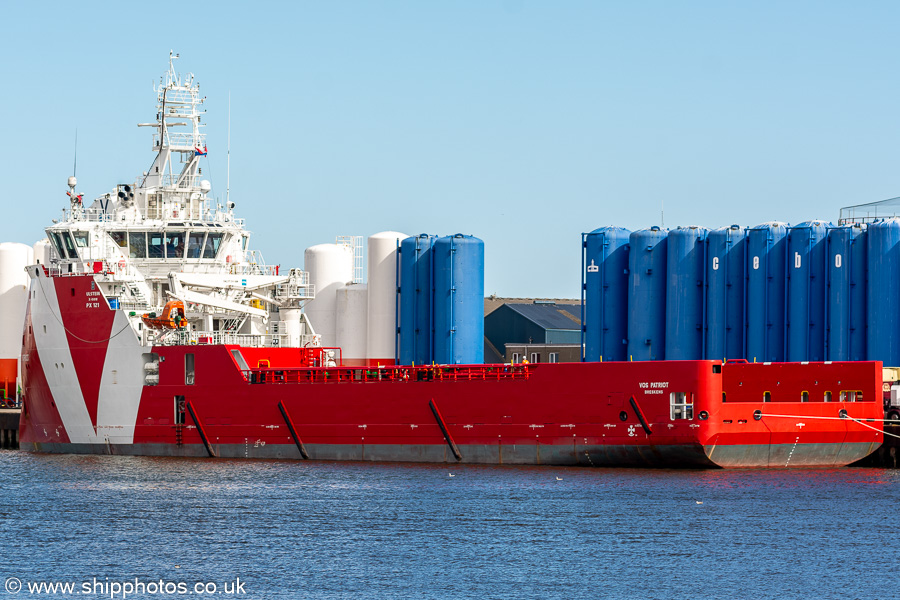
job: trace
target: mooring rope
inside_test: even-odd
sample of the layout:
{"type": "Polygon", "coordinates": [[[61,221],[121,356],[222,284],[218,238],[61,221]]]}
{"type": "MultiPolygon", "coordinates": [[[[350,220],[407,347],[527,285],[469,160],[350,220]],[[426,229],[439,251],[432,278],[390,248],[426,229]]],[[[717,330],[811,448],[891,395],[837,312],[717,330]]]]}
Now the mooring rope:
{"type": "MultiPolygon", "coordinates": [[[[900,435],[889,433],[881,429],[872,426],[858,419],[849,416],[843,417],[812,416],[810,415],[792,415],[770,414],[761,413],[760,417],[774,417],[789,418],[808,419],[831,420],[849,420],[876,431],[882,432],[884,435],[900,439],[900,435]]],[[[882,419],[871,419],[871,421],[884,423],[893,421],[882,419]]]]}
{"type": "Polygon", "coordinates": [[[848,419],[852,420],[866,427],[876,431],[881,431],[884,435],[897,438],[900,438],[900,435],[889,433],[881,429],[876,428],[871,426],[866,423],[860,421],[849,416],[848,419]]]}

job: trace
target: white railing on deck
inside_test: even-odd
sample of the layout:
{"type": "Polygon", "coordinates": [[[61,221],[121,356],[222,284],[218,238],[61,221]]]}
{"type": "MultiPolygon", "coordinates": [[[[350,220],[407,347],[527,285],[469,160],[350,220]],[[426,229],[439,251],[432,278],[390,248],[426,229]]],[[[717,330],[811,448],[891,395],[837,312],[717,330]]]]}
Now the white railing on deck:
{"type": "Polygon", "coordinates": [[[64,209],[62,221],[67,222],[75,221],[84,222],[114,222],[113,214],[99,211],[92,208],[90,209],[82,209],[74,211],[71,209],[64,209]]]}
{"type": "MultiPolygon", "coordinates": [[[[152,308],[148,302],[125,302],[119,301],[119,309],[128,312],[135,312],[136,314],[142,314],[147,312],[151,312],[151,308],[152,308]]],[[[161,312],[161,310],[157,310],[156,312],[161,312]]]]}
{"type": "MultiPolygon", "coordinates": [[[[178,331],[170,334],[159,340],[159,345],[236,345],[246,347],[288,347],[290,342],[290,336],[285,334],[240,334],[218,331],[207,332],[201,331],[178,331]]],[[[315,335],[301,335],[301,346],[313,345],[315,335]]]]}

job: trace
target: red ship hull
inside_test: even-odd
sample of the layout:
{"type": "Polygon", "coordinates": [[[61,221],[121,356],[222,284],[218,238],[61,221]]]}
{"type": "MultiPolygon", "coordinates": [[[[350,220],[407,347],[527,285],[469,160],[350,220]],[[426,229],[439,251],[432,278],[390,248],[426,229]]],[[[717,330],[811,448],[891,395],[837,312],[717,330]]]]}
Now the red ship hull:
{"type": "Polygon", "coordinates": [[[91,294],[91,276],[36,278],[27,320],[23,361],[25,400],[20,429],[21,448],[41,452],[456,463],[682,467],[793,467],[846,465],[870,454],[882,444],[881,366],[880,362],[751,364],[687,361],[412,367],[304,367],[302,349],[214,345],[142,347],[132,331],[124,330],[122,313],[83,300],[91,294]],[[148,384],[147,372],[159,376],[148,384]]]}

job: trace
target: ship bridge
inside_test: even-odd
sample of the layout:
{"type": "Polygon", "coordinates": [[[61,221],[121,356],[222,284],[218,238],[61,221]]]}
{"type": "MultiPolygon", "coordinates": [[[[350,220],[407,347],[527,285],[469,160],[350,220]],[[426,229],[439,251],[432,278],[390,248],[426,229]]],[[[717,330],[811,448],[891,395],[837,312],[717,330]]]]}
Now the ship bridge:
{"type": "Polygon", "coordinates": [[[276,274],[278,269],[268,269],[258,254],[248,251],[249,235],[242,220],[234,217],[234,204],[228,200],[222,205],[210,197],[211,183],[202,178],[201,159],[207,155],[201,108],[205,100],[192,74],[179,75],[173,66],[178,54],[170,53],[168,70],[155,88],[157,99],[156,119],[149,123],[139,123],[139,127],[154,127],[152,149],[156,154],[152,164],[133,184],[120,184],[85,207],[82,195],[75,192],[77,182],[74,176],[68,179],[70,207],[64,211],[62,219],[46,230],[58,258],[59,270],[64,273],[110,273],[121,279],[131,277],[163,282],[170,272],[241,274],[276,274]]]}
{"type": "Polygon", "coordinates": [[[193,75],[179,76],[173,66],[178,56],[170,52],[169,69],[155,89],[157,96],[156,121],[138,126],[156,128],[151,142],[155,156],[150,168],[132,183],[121,183],[86,206],[74,175],[68,179],[69,207],[46,231],[52,251],[44,268],[32,271],[33,278],[91,274],[91,290],[101,294],[112,310],[122,310],[142,345],[164,345],[235,342],[252,346],[319,346],[319,338],[303,311],[304,303],[316,295],[307,273],[295,268],[279,274],[279,266],[268,267],[258,252],[249,250],[249,234],[242,219],[236,218],[227,191],[224,205],[211,196],[211,183],[202,178],[201,161],[207,157],[201,107],[204,101],[193,75]],[[176,307],[183,321],[173,322],[159,317],[176,307]]]}

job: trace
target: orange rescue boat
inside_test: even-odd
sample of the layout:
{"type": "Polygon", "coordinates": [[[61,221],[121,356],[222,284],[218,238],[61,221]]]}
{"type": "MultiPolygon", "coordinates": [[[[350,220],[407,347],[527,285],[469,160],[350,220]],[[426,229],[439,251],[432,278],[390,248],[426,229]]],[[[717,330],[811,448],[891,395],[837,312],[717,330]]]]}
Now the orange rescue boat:
{"type": "Polygon", "coordinates": [[[187,327],[187,321],[185,315],[185,308],[183,302],[179,300],[174,300],[167,302],[159,317],[156,313],[146,313],[142,315],[142,321],[148,328],[157,329],[181,329],[187,327]]]}

